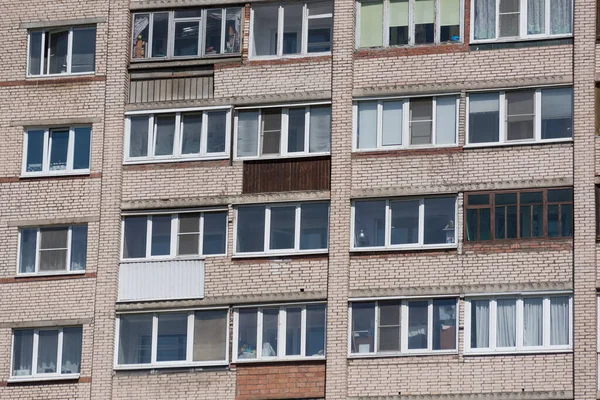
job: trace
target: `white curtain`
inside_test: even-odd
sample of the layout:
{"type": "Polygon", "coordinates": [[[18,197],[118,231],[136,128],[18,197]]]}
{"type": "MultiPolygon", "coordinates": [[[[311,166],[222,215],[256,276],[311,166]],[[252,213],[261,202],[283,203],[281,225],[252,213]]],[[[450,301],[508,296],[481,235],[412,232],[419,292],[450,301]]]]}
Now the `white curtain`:
{"type": "Polygon", "coordinates": [[[550,345],[565,345],[569,344],[569,297],[554,297],[550,299],[550,345]]]}
{"type": "Polygon", "coordinates": [[[259,111],[240,111],[238,114],[238,127],[237,150],[237,156],[256,156],[258,148],[258,121],[259,111]]]}
{"type": "Polygon", "coordinates": [[[545,33],[545,0],[528,0],[527,7],[527,33],[532,35],[535,34],[541,34],[545,33]]]}
{"type": "Polygon", "coordinates": [[[309,142],[309,152],[330,152],[331,132],[331,106],[321,106],[319,107],[311,107],[310,111],[309,142]]]}
{"type": "Polygon", "coordinates": [[[361,149],[369,149],[376,148],[377,144],[377,102],[359,102],[358,107],[358,124],[357,147],[361,149]]]}
{"type": "Polygon", "coordinates": [[[471,337],[471,347],[476,348],[485,348],[489,347],[489,300],[477,300],[471,302],[473,315],[472,320],[471,337]]]}
{"type": "Polygon", "coordinates": [[[147,15],[137,15],[135,21],[134,20],[133,35],[133,46],[135,47],[136,42],[138,37],[142,32],[149,24],[149,16],[147,15]]]}
{"type": "Polygon", "coordinates": [[[506,299],[502,300],[497,300],[497,347],[512,347],[516,346],[516,299],[506,299]]]}
{"type": "Polygon", "coordinates": [[[395,145],[400,145],[402,142],[402,127],[403,101],[387,101],[383,103],[382,118],[382,146],[395,145]]]}
{"type": "Polygon", "coordinates": [[[572,0],[547,0],[550,1],[550,14],[551,34],[567,34],[572,32],[572,0]]]}
{"type": "Polygon", "coordinates": [[[13,358],[13,376],[22,376],[31,375],[32,371],[32,362],[33,342],[34,330],[16,330],[14,333],[13,358]]]}
{"type": "Polygon", "coordinates": [[[483,39],[491,39],[495,38],[496,14],[496,0],[475,0],[475,18],[474,35],[476,40],[483,39]]]}
{"type": "Polygon", "coordinates": [[[528,298],[523,300],[524,304],[524,332],[523,336],[524,346],[543,346],[543,298],[528,298]]]}
{"type": "Polygon", "coordinates": [[[61,374],[79,373],[80,369],[82,345],[82,327],[75,327],[71,328],[63,328],[63,340],[62,363],[61,374]]]}
{"type": "Polygon", "coordinates": [[[452,144],[456,143],[456,97],[452,96],[450,97],[438,97],[436,100],[436,144],[452,144]]]}

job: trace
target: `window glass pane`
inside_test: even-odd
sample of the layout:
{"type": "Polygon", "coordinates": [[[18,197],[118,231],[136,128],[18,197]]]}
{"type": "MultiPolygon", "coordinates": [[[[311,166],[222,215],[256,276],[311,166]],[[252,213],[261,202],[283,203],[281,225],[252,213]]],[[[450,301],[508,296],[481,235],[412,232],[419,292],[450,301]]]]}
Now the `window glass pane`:
{"type": "Polygon", "coordinates": [[[487,194],[475,195],[469,194],[467,198],[467,204],[471,206],[472,205],[488,205],[490,200],[490,196],[487,194]]]}
{"type": "Polygon", "coordinates": [[[52,228],[44,228],[40,229],[41,239],[39,257],[40,255],[39,271],[52,271],[67,270],[67,247],[68,227],[54,227],[52,228]]]}
{"type": "Polygon", "coordinates": [[[43,167],[44,138],[45,134],[46,133],[42,130],[32,130],[27,132],[27,159],[26,172],[37,172],[42,171],[43,167]]]}
{"type": "Polygon", "coordinates": [[[277,55],[277,42],[278,20],[278,15],[279,5],[265,5],[261,6],[253,6],[253,40],[252,44],[254,57],[255,56],[277,55]]]}
{"type": "Polygon", "coordinates": [[[357,148],[362,149],[375,149],[377,146],[377,102],[358,102],[358,123],[357,144],[357,148]]]}
{"type": "Polygon", "coordinates": [[[479,230],[480,240],[491,240],[491,208],[484,208],[479,211],[479,230]]]}
{"type": "Polygon", "coordinates": [[[478,236],[478,217],[479,211],[476,209],[465,209],[466,227],[466,241],[477,241],[478,239],[477,234],[478,236]]]}
{"type": "Polygon", "coordinates": [[[410,201],[394,201],[390,202],[390,208],[392,216],[391,229],[391,244],[403,244],[418,243],[419,221],[419,214],[420,200],[412,200],[410,201]]]}
{"type": "Polygon", "coordinates": [[[238,353],[237,358],[242,359],[255,359],[257,356],[257,309],[239,309],[238,314],[238,353]]]}
{"type": "Polygon", "coordinates": [[[288,114],[288,152],[304,152],[305,132],[305,107],[301,108],[290,108],[288,114]]]}
{"type": "Polygon", "coordinates": [[[283,4],[284,12],[284,23],[283,50],[283,54],[297,54],[301,52],[302,42],[302,24],[303,4],[283,4]]]}
{"type": "Polygon", "coordinates": [[[51,74],[67,73],[67,64],[68,42],[69,31],[61,31],[63,32],[46,33],[46,53],[48,57],[48,73],[51,74]]]}
{"type": "Polygon", "coordinates": [[[286,350],[285,355],[288,356],[301,355],[301,324],[302,316],[301,318],[302,308],[286,308],[286,350]]]}
{"type": "Polygon", "coordinates": [[[259,111],[238,111],[237,155],[240,157],[253,156],[257,156],[258,140],[258,123],[259,111]]]}
{"type": "Polygon", "coordinates": [[[152,217],[151,252],[151,256],[161,256],[170,254],[171,223],[171,215],[158,215],[152,217]]]}
{"type": "Polygon", "coordinates": [[[496,36],[495,26],[496,28],[496,0],[474,0],[474,36],[475,40],[494,39],[496,36]]]}
{"type": "Polygon", "coordinates": [[[228,336],[227,322],[228,310],[207,310],[205,311],[195,311],[193,354],[193,361],[209,361],[224,360],[227,358],[226,347],[228,336]]]}
{"type": "Polygon", "coordinates": [[[69,139],[69,130],[54,130],[50,132],[50,165],[49,167],[50,171],[65,170],[67,166],[68,147],[69,139]]]}
{"type": "Polygon", "coordinates": [[[39,75],[41,72],[40,68],[41,64],[41,52],[42,40],[43,32],[30,32],[29,37],[29,75],[39,75]]]}
{"type": "Polygon", "coordinates": [[[281,108],[275,108],[273,109],[266,109],[262,110],[262,125],[261,129],[262,139],[262,150],[261,154],[279,154],[280,150],[281,130],[281,108]]]}
{"type": "Polygon", "coordinates": [[[91,136],[91,127],[77,127],[73,128],[74,134],[74,148],[73,165],[73,169],[90,169],[91,136]]]}
{"type": "MultiPolygon", "coordinates": [[[[174,45],[173,54],[175,57],[184,56],[198,56],[199,32],[200,23],[197,21],[176,21],[174,24],[174,45]]],[[[210,18],[207,24],[207,34],[209,30],[210,18]]]]}
{"type": "Polygon", "coordinates": [[[360,247],[385,246],[385,215],[386,201],[382,200],[376,201],[356,201],[354,207],[355,214],[354,243],[354,247],[360,247]]]}
{"type": "Polygon", "coordinates": [[[408,44],[409,38],[409,0],[390,0],[389,5],[389,46],[408,44]]]}
{"type": "Polygon", "coordinates": [[[41,239],[40,250],[53,249],[67,249],[67,245],[68,227],[53,227],[51,228],[41,228],[41,239]]]}
{"type": "Polygon", "coordinates": [[[408,349],[427,349],[428,345],[428,301],[410,301],[408,304],[408,349]]]}
{"type": "Polygon", "coordinates": [[[543,298],[525,298],[523,301],[523,342],[524,346],[543,346],[543,298]]]}
{"type": "Polygon", "coordinates": [[[207,18],[206,25],[206,35],[205,42],[206,40],[205,54],[208,55],[213,54],[217,54],[221,53],[221,40],[222,18],[222,9],[209,9],[206,14],[207,18]]]}
{"type": "Polygon", "coordinates": [[[225,254],[226,252],[227,212],[213,212],[209,213],[205,213],[204,216],[203,248],[203,255],[221,254],[225,254]]]}
{"type": "Polygon", "coordinates": [[[411,145],[432,144],[432,122],[433,118],[432,109],[432,98],[424,98],[422,99],[415,99],[410,101],[410,137],[411,145]]]}
{"type": "Polygon", "coordinates": [[[531,237],[531,216],[532,206],[521,206],[519,211],[520,231],[520,238],[527,238],[531,237]]]}
{"type": "Polygon", "coordinates": [[[307,48],[307,53],[329,52],[331,51],[332,33],[332,18],[319,18],[315,19],[308,19],[307,48]]]}
{"type": "Polygon", "coordinates": [[[424,201],[424,243],[427,244],[455,243],[455,197],[444,197],[442,198],[426,198],[424,201]]]}
{"type": "Polygon", "coordinates": [[[188,313],[175,313],[173,314],[158,314],[158,321],[157,353],[156,357],[158,362],[165,361],[181,361],[186,360],[187,336],[188,313]]]}
{"type": "Polygon", "coordinates": [[[456,97],[438,97],[436,100],[436,144],[440,145],[451,144],[456,144],[456,97]]]}
{"type": "Polygon", "coordinates": [[[21,232],[20,255],[19,266],[19,273],[31,273],[35,272],[36,248],[37,233],[37,229],[22,229],[21,232]]]}
{"type": "Polygon", "coordinates": [[[270,211],[271,212],[270,225],[270,250],[290,249],[294,249],[295,237],[295,220],[296,206],[291,206],[289,207],[272,207],[270,211]]]}
{"type": "Polygon", "coordinates": [[[507,140],[514,140],[533,139],[534,131],[534,97],[535,91],[531,90],[521,91],[506,92],[507,112],[507,140]]]}
{"type": "Polygon", "coordinates": [[[561,214],[561,236],[566,237],[573,236],[573,206],[570,204],[563,204],[560,206],[561,214]]]}
{"type": "Polygon", "coordinates": [[[87,225],[78,225],[72,227],[72,234],[71,239],[72,243],[71,252],[71,265],[70,267],[71,271],[84,271],[86,268],[87,246],[88,230],[87,225]]]}
{"type": "Polygon", "coordinates": [[[82,345],[82,327],[72,327],[70,328],[63,328],[63,347],[62,351],[61,374],[73,374],[80,373],[82,345]]]}
{"type": "Polygon", "coordinates": [[[183,114],[182,117],[183,124],[182,141],[182,147],[181,154],[196,154],[200,152],[200,147],[202,124],[202,113],[196,114],[183,114]]]}
{"type": "Polygon", "coordinates": [[[567,34],[572,33],[572,0],[550,0],[550,26],[551,34],[567,34]]]}
{"type": "Polygon", "coordinates": [[[40,330],[38,334],[38,349],[37,374],[41,374],[56,373],[58,370],[57,366],[58,348],[58,340],[59,330],[40,330]]]}
{"type": "Polygon", "coordinates": [[[415,44],[419,44],[434,43],[434,18],[435,14],[434,7],[434,0],[415,0],[414,7],[414,14],[415,44]]]}
{"type": "Polygon", "coordinates": [[[148,155],[148,134],[149,116],[130,116],[130,136],[129,157],[144,157],[148,155]]]}
{"type": "Polygon", "coordinates": [[[196,8],[183,8],[185,9],[180,9],[175,11],[174,13],[174,17],[175,19],[188,18],[200,18],[202,14],[202,9],[196,8]]]}
{"type": "Polygon", "coordinates": [[[225,41],[225,53],[240,53],[240,35],[239,35],[241,28],[241,10],[238,8],[226,9],[226,18],[225,41]]]}
{"type": "Polygon", "coordinates": [[[402,125],[403,103],[402,101],[387,101],[382,104],[383,111],[382,130],[382,145],[385,146],[402,145],[402,125]]]}
{"type": "Polygon", "coordinates": [[[327,105],[328,106],[312,106],[310,109],[309,144],[309,150],[311,153],[320,152],[330,152],[331,130],[331,106],[327,105]]]}
{"type": "Polygon", "coordinates": [[[351,345],[351,353],[370,353],[374,352],[374,339],[375,317],[375,302],[367,302],[365,303],[352,303],[352,322],[351,345]]]}
{"type": "MultiPolygon", "coordinates": [[[[487,143],[499,141],[499,95],[496,93],[485,93],[481,94],[469,94],[469,143],[487,143]]],[[[489,0],[481,0],[486,2],[489,0]]]]}
{"type": "Polygon", "coordinates": [[[152,57],[166,57],[167,55],[168,40],[169,20],[169,12],[160,13],[153,13],[153,21],[152,44],[152,57]]]}
{"type": "Polygon", "coordinates": [[[378,47],[383,46],[383,1],[364,1],[360,3],[360,42],[359,47],[378,47]]]}
{"type": "Polygon", "coordinates": [[[548,235],[550,237],[558,237],[560,232],[559,227],[559,205],[547,205],[547,213],[548,235]]]}
{"type": "Polygon", "coordinates": [[[456,299],[442,299],[438,300],[433,300],[433,350],[447,350],[456,349],[457,344],[456,339],[457,335],[456,314],[456,299]]]}
{"type": "Polygon", "coordinates": [[[199,255],[199,242],[200,220],[200,213],[187,213],[185,214],[179,214],[178,222],[179,224],[178,247],[178,255],[199,255]]]}
{"type": "Polygon", "coordinates": [[[151,362],[152,326],[152,314],[133,314],[131,315],[122,315],[119,317],[120,321],[118,354],[118,364],[147,364],[151,362]]]}
{"type": "Polygon", "coordinates": [[[279,308],[273,309],[263,309],[262,314],[263,314],[262,333],[262,357],[276,357],[278,350],[278,324],[279,308]]]}
{"type": "Polygon", "coordinates": [[[516,347],[516,299],[499,299],[497,302],[497,344],[496,342],[497,347],[516,347]]]}
{"type": "Polygon", "coordinates": [[[461,40],[460,29],[460,0],[440,0],[440,42],[456,42],[461,40]]]}
{"type": "Polygon", "coordinates": [[[310,16],[314,16],[328,14],[332,14],[333,12],[333,2],[331,1],[321,1],[323,2],[309,3],[307,4],[308,8],[308,15],[310,16]]]}
{"type": "Polygon", "coordinates": [[[571,138],[573,125],[573,88],[562,88],[560,89],[552,89],[542,90],[542,139],[571,138]]]}
{"type": "Polygon", "coordinates": [[[143,217],[128,217],[124,218],[123,258],[141,258],[146,257],[146,248],[147,226],[147,219],[144,215],[143,217]]]}
{"type": "Polygon", "coordinates": [[[173,154],[175,130],[175,115],[170,115],[168,116],[155,116],[155,129],[156,133],[155,154],[156,156],[169,155],[173,154]]]}
{"type": "Polygon", "coordinates": [[[400,345],[401,325],[400,321],[401,305],[401,301],[386,301],[384,302],[379,302],[378,351],[382,352],[391,351],[400,351],[400,345]]]}
{"type": "Polygon", "coordinates": [[[329,203],[310,203],[301,205],[300,239],[300,250],[317,249],[326,249],[328,246],[328,231],[329,203]]]}
{"type": "Polygon", "coordinates": [[[325,344],[326,306],[321,304],[322,305],[310,305],[306,307],[306,346],[305,353],[307,357],[316,356],[325,356],[325,344]]]}
{"type": "Polygon", "coordinates": [[[73,28],[72,52],[71,73],[92,72],[95,70],[95,58],[96,36],[96,27],[86,27],[82,28],[73,28]]]}
{"type": "Polygon", "coordinates": [[[34,332],[32,328],[27,330],[15,330],[13,334],[14,341],[13,344],[13,355],[12,376],[23,376],[32,375],[33,340],[34,332]]]}
{"type": "Polygon", "coordinates": [[[550,345],[568,345],[570,341],[569,338],[569,327],[570,323],[569,308],[569,297],[550,297],[550,345]]]}
{"type": "Polygon", "coordinates": [[[227,115],[227,111],[221,111],[217,112],[212,112],[208,114],[207,141],[207,153],[224,153],[226,144],[226,135],[227,115]]]}
{"type": "Polygon", "coordinates": [[[548,202],[572,202],[573,200],[573,193],[572,189],[555,189],[553,190],[548,190],[548,202]]]}
{"type": "Polygon", "coordinates": [[[237,237],[236,252],[263,252],[265,249],[264,241],[265,227],[265,206],[246,206],[237,208],[237,237]]]}
{"type": "Polygon", "coordinates": [[[500,0],[499,9],[499,37],[508,37],[519,36],[519,18],[520,0],[500,0]]]}
{"type": "Polygon", "coordinates": [[[133,38],[133,45],[132,58],[144,58],[148,56],[149,14],[136,14],[134,17],[133,28],[132,26],[133,38]]]}
{"type": "Polygon", "coordinates": [[[544,34],[545,32],[545,0],[527,0],[527,35],[544,34]]]}
{"type": "Polygon", "coordinates": [[[489,348],[489,300],[471,300],[471,348],[489,348]]]}

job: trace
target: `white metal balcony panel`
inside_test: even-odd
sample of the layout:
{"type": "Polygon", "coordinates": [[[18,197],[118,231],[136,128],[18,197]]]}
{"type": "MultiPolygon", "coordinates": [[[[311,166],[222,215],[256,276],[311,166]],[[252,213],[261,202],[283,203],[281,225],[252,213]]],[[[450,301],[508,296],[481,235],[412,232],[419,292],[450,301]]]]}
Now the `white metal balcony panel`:
{"type": "Polygon", "coordinates": [[[126,302],[131,301],[166,300],[181,299],[195,299],[204,297],[204,262],[200,260],[170,260],[166,261],[160,261],[121,263],[119,275],[119,292],[118,301],[126,302]]]}

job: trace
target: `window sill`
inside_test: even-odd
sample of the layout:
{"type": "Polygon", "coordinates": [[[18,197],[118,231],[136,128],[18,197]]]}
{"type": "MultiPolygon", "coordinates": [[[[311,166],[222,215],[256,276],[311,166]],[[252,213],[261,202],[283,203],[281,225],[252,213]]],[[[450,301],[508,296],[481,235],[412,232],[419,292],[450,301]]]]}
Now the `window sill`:
{"type": "Polygon", "coordinates": [[[279,258],[299,256],[314,255],[324,255],[328,254],[328,249],[322,249],[324,250],[306,251],[290,252],[268,253],[263,252],[259,253],[239,253],[232,255],[232,259],[258,258],[279,258]]]}
{"type": "Polygon", "coordinates": [[[310,357],[290,357],[284,358],[250,359],[234,359],[231,363],[240,364],[265,363],[283,363],[288,362],[311,361],[317,361],[326,360],[326,356],[314,356],[310,357]]]}
{"type": "Polygon", "coordinates": [[[352,247],[349,252],[359,254],[361,253],[382,252],[391,252],[414,251],[418,251],[420,250],[425,251],[443,249],[457,249],[457,243],[453,243],[451,244],[430,245],[422,246],[417,246],[395,247],[364,247],[356,248],[352,247]]]}
{"type": "Polygon", "coordinates": [[[112,368],[116,371],[148,370],[171,369],[178,368],[185,369],[192,368],[215,367],[229,366],[229,361],[219,361],[217,362],[211,362],[189,363],[172,363],[166,362],[163,364],[146,364],[124,365],[116,365],[112,368]]]}
{"type": "Polygon", "coordinates": [[[418,357],[429,356],[458,355],[457,348],[452,350],[426,351],[418,351],[406,353],[371,353],[365,354],[355,353],[351,353],[348,355],[348,359],[371,359],[384,358],[405,357],[420,356],[418,357]]]}
{"type": "Polygon", "coordinates": [[[269,156],[262,156],[258,157],[254,156],[250,157],[234,157],[234,161],[271,161],[291,159],[306,158],[321,157],[325,156],[329,156],[332,154],[329,152],[321,152],[317,153],[307,153],[288,155],[283,156],[279,155],[269,156]]]}
{"type": "Polygon", "coordinates": [[[50,178],[78,176],[87,176],[92,174],[88,168],[87,170],[77,171],[72,171],[59,173],[55,172],[54,173],[50,172],[36,173],[21,173],[20,179],[43,178],[50,178]]]}
{"type": "Polygon", "coordinates": [[[7,382],[10,383],[19,383],[36,382],[59,381],[71,380],[75,380],[80,378],[80,374],[62,374],[64,375],[42,376],[27,376],[19,377],[21,376],[10,377],[7,382]]]}
{"type": "Polygon", "coordinates": [[[200,161],[204,161],[225,160],[229,159],[229,154],[219,154],[219,155],[203,157],[192,157],[170,158],[136,159],[132,159],[124,160],[123,165],[136,165],[151,164],[172,163],[193,162],[200,161]]]}
{"type": "Polygon", "coordinates": [[[531,146],[551,144],[572,143],[574,138],[563,138],[559,139],[555,139],[538,141],[521,141],[498,143],[465,144],[462,149],[477,149],[481,148],[502,147],[525,146],[531,146]]]}
{"type": "Polygon", "coordinates": [[[71,78],[90,77],[96,75],[96,71],[88,71],[90,72],[72,73],[47,74],[45,75],[28,75],[25,77],[29,80],[43,80],[48,79],[67,78],[71,78]]]}
{"type": "Polygon", "coordinates": [[[520,355],[550,354],[572,353],[574,349],[570,348],[559,348],[555,349],[547,348],[543,348],[545,349],[525,350],[521,349],[517,350],[478,351],[477,352],[471,351],[464,351],[463,356],[467,357],[476,356],[480,356],[511,355],[515,356],[520,355]]]}
{"type": "Polygon", "coordinates": [[[289,61],[309,58],[320,57],[326,57],[332,55],[331,51],[327,52],[323,52],[302,54],[294,54],[278,56],[277,55],[259,56],[249,56],[248,60],[252,62],[255,61],[289,61]]]}
{"type": "Polygon", "coordinates": [[[226,254],[212,254],[210,255],[182,257],[165,257],[143,258],[121,259],[120,264],[150,263],[155,262],[159,263],[160,262],[185,261],[203,261],[207,258],[216,257],[223,257],[228,255],[226,254]]]}
{"type": "Polygon", "coordinates": [[[241,61],[241,54],[224,55],[218,55],[203,57],[186,57],[176,58],[136,59],[131,59],[130,61],[129,70],[137,70],[151,68],[171,68],[175,66],[188,66],[211,65],[217,63],[236,61],[241,61]]]}
{"type": "Polygon", "coordinates": [[[50,277],[54,277],[77,276],[83,276],[87,273],[84,269],[83,271],[63,272],[48,272],[44,273],[40,272],[36,273],[17,273],[16,278],[27,278],[50,277]]]}
{"type": "Polygon", "coordinates": [[[491,44],[498,43],[533,42],[554,40],[558,39],[573,38],[573,34],[564,34],[560,35],[556,35],[548,36],[542,35],[535,37],[536,36],[526,37],[512,37],[493,39],[477,40],[473,40],[469,43],[470,45],[491,44]]]}

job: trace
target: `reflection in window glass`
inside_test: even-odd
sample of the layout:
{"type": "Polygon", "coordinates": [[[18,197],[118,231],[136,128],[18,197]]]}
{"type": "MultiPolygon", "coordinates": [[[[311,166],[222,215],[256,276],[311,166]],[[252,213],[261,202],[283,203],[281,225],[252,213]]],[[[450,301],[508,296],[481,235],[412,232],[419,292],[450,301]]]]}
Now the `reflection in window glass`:
{"type": "Polygon", "coordinates": [[[326,249],[328,246],[328,223],[329,205],[326,203],[301,204],[300,240],[300,250],[317,249],[326,249]]]}
{"type": "Polygon", "coordinates": [[[253,7],[253,41],[252,45],[254,56],[258,56],[277,55],[277,35],[272,33],[277,32],[278,16],[278,5],[262,5],[253,7]]]}
{"type": "Polygon", "coordinates": [[[146,157],[148,154],[148,132],[149,118],[146,116],[133,116],[129,117],[130,125],[129,157],[146,157]]]}
{"type": "Polygon", "coordinates": [[[225,40],[225,53],[240,53],[240,42],[241,20],[241,12],[239,8],[234,9],[227,9],[226,12],[225,40]]]}
{"type": "Polygon", "coordinates": [[[469,94],[469,143],[486,143],[499,141],[499,97],[498,93],[484,93],[480,94],[469,94]]]}
{"type": "Polygon", "coordinates": [[[124,218],[124,237],[123,258],[141,258],[146,257],[146,246],[147,218],[143,216],[141,217],[128,217],[124,218]]]}
{"type": "Polygon", "coordinates": [[[378,350],[379,352],[394,351],[400,351],[401,325],[401,301],[387,301],[383,302],[379,302],[378,350]]]}
{"type": "Polygon", "coordinates": [[[183,123],[182,142],[182,154],[198,154],[200,151],[202,124],[202,113],[189,113],[182,116],[183,123]]]}
{"type": "Polygon", "coordinates": [[[418,243],[419,221],[419,212],[420,200],[411,200],[409,201],[394,201],[390,202],[390,209],[392,214],[391,237],[391,244],[403,244],[418,243]]]}
{"type": "Polygon", "coordinates": [[[271,208],[271,218],[270,249],[274,250],[287,249],[293,249],[295,241],[295,219],[296,209],[295,205],[290,207],[275,207],[271,208]]]}
{"type": "Polygon", "coordinates": [[[300,152],[304,151],[305,135],[305,115],[306,113],[305,108],[290,108],[288,112],[288,152],[300,152]]]}
{"type": "Polygon", "coordinates": [[[50,170],[50,171],[63,170],[67,168],[68,147],[69,139],[69,130],[54,130],[50,132],[50,170]]]}
{"type": "Polygon", "coordinates": [[[44,137],[45,133],[43,130],[30,130],[27,134],[27,161],[26,172],[38,172],[42,171],[43,167],[44,141],[44,137]]]}
{"type": "Polygon", "coordinates": [[[324,304],[322,305],[310,305],[306,307],[306,346],[305,353],[307,357],[314,356],[325,356],[325,338],[326,326],[325,322],[326,318],[326,308],[324,304]]]}
{"type": "Polygon", "coordinates": [[[456,299],[437,299],[433,301],[433,350],[450,350],[456,348],[457,327],[456,320],[456,299]]]}
{"type": "Polygon", "coordinates": [[[408,350],[417,349],[427,349],[428,333],[428,301],[412,301],[408,303],[408,311],[409,315],[408,320],[408,350]]]}
{"type": "Polygon", "coordinates": [[[302,320],[302,308],[286,308],[286,349],[285,356],[296,356],[301,355],[301,342],[302,320]]]}
{"type": "Polygon", "coordinates": [[[118,364],[146,364],[151,362],[152,326],[152,314],[133,314],[131,315],[121,315],[120,318],[118,358],[118,364]]]}
{"type": "Polygon", "coordinates": [[[74,142],[73,169],[90,169],[91,136],[91,127],[77,127],[73,129],[74,135],[74,142]]]}
{"type": "Polygon", "coordinates": [[[41,52],[42,40],[43,32],[30,32],[29,37],[29,75],[39,75],[41,72],[41,61],[42,57],[41,52]]]}
{"type": "Polygon", "coordinates": [[[264,206],[246,206],[237,208],[237,252],[264,252],[265,210],[264,206]]]}
{"type": "Polygon", "coordinates": [[[352,303],[352,322],[351,345],[352,353],[370,353],[374,352],[374,339],[375,317],[375,302],[367,302],[363,303],[352,303]]]}
{"type": "Polygon", "coordinates": [[[152,13],[153,19],[152,44],[152,57],[166,57],[167,55],[168,42],[169,20],[169,13],[165,12],[165,13],[152,13]]]}
{"type": "Polygon", "coordinates": [[[354,239],[355,247],[362,247],[385,246],[385,211],[386,203],[383,199],[376,201],[357,201],[355,204],[355,220],[354,239]]]}
{"type": "Polygon", "coordinates": [[[187,339],[187,329],[188,313],[174,313],[172,314],[158,314],[158,321],[157,350],[156,358],[158,362],[165,361],[182,361],[186,360],[187,339]]]}
{"type": "Polygon", "coordinates": [[[224,212],[218,212],[204,213],[203,244],[203,255],[220,254],[226,254],[227,222],[227,211],[224,212]]]}
{"type": "Polygon", "coordinates": [[[151,244],[151,255],[154,256],[170,255],[171,222],[171,215],[158,215],[152,217],[151,221],[152,225],[151,244]]]}
{"type": "Polygon", "coordinates": [[[228,310],[204,310],[195,312],[193,352],[193,361],[204,361],[225,360],[227,357],[226,351],[227,341],[227,324],[228,310]]]}
{"type": "Polygon", "coordinates": [[[427,244],[455,243],[455,197],[446,197],[444,198],[426,198],[424,201],[424,243],[427,244]]]}
{"type": "Polygon", "coordinates": [[[257,358],[257,309],[240,309],[238,312],[238,347],[237,345],[238,352],[237,359],[253,359],[257,358]]]}
{"type": "Polygon", "coordinates": [[[72,73],[90,72],[94,71],[95,67],[96,32],[96,28],[94,27],[73,28],[72,48],[71,69],[72,73]]]}
{"type": "Polygon", "coordinates": [[[222,9],[215,9],[213,10],[207,10],[206,15],[207,19],[206,23],[205,54],[216,54],[221,53],[221,37],[222,15],[222,9]]]}
{"type": "Polygon", "coordinates": [[[166,116],[156,116],[155,119],[156,133],[155,154],[156,156],[173,155],[175,130],[175,115],[168,115],[166,116]]]}
{"type": "Polygon", "coordinates": [[[542,90],[542,108],[541,112],[542,126],[542,139],[572,138],[573,132],[573,88],[561,88],[559,89],[548,89],[542,90]]]}
{"type": "Polygon", "coordinates": [[[66,31],[54,32],[46,34],[46,54],[48,54],[48,65],[43,68],[48,68],[47,73],[52,74],[66,73],[67,71],[68,40],[69,34],[69,30],[66,31]]]}
{"type": "Polygon", "coordinates": [[[81,365],[82,343],[82,327],[71,327],[69,328],[63,328],[63,346],[62,351],[61,374],[73,374],[80,373],[81,365]]]}
{"type": "Polygon", "coordinates": [[[33,329],[29,329],[25,330],[15,330],[13,333],[13,345],[12,376],[23,376],[32,375],[33,342],[34,337],[34,333],[33,329]]]}
{"type": "Polygon", "coordinates": [[[226,144],[225,142],[226,138],[227,114],[226,110],[225,111],[213,112],[208,113],[207,139],[206,152],[209,153],[221,153],[225,152],[226,144]]]}
{"type": "Polygon", "coordinates": [[[175,57],[182,56],[198,56],[198,49],[200,25],[199,21],[176,21],[174,24],[174,47],[173,49],[175,57]]]}

